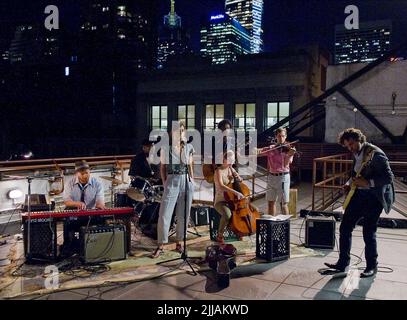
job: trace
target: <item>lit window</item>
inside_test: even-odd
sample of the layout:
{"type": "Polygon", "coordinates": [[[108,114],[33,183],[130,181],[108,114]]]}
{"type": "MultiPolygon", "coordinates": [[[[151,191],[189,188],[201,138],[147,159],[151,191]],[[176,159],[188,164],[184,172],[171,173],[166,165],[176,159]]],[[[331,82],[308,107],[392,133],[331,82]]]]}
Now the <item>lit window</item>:
{"type": "Polygon", "coordinates": [[[187,130],[189,128],[195,128],[195,105],[179,105],[178,108],[178,120],[180,120],[184,122],[186,126],[187,130]]]}
{"type": "Polygon", "coordinates": [[[255,103],[248,103],[246,104],[235,104],[235,124],[236,130],[254,130],[256,127],[255,103]]]}
{"type": "Polygon", "coordinates": [[[208,130],[212,129],[216,129],[218,123],[224,119],[224,104],[207,104],[205,110],[205,127],[204,129],[208,130]]]}
{"type": "Polygon", "coordinates": [[[126,7],[124,6],[119,6],[118,9],[118,13],[117,13],[118,15],[123,17],[126,16],[126,7]]]}
{"type": "MultiPolygon", "coordinates": [[[[275,102],[271,103],[267,103],[267,112],[266,127],[269,128],[274,125],[278,122],[289,116],[289,112],[290,106],[289,102],[275,102]]],[[[283,127],[287,127],[290,123],[287,123],[283,125],[283,127]]]]}
{"type": "Polygon", "coordinates": [[[166,106],[152,106],[151,115],[151,125],[152,129],[167,129],[168,127],[168,107],[166,106]]]}

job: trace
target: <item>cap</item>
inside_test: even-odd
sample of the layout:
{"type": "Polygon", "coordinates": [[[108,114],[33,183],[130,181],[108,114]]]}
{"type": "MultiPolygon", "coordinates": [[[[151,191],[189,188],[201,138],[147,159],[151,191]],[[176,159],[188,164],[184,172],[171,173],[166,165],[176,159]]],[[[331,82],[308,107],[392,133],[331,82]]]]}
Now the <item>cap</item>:
{"type": "Polygon", "coordinates": [[[82,160],[75,163],[75,171],[79,171],[85,169],[90,169],[90,167],[88,163],[84,160],[82,160]]]}

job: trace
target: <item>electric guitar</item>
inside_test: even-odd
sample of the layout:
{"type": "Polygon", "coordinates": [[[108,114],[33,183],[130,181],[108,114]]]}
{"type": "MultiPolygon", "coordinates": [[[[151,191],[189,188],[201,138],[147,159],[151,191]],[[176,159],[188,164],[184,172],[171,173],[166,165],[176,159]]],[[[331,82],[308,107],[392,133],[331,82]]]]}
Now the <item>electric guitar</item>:
{"type": "MultiPolygon", "coordinates": [[[[360,178],[362,170],[365,168],[368,163],[370,163],[373,157],[374,153],[375,150],[371,150],[366,156],[362,163],[362,164],[355,177],[356,178],[360,178]]],[[[351,188],[345,199],[345,200],[343,204],[343,208],[345,211],[350,202],[357,188],[356,184],[353,181],[351,187],[351,188]]]]}

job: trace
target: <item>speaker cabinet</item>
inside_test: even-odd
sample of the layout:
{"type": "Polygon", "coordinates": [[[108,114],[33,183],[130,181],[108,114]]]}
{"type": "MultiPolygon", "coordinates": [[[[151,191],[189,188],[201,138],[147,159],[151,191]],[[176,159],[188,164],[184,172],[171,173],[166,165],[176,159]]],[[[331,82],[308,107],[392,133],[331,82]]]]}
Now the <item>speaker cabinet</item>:
{"type": "Polygon", "coordinates": [[[88,264],[113,261],[126,259],[126,254],[127,250],[126,245],[126,233],[125,226],[121,225],[113,225],[111,226],[96,226],[87,228],[85,227],[81,227],[81,234],[80,238],[81,242],[81,257],[83,262],[88,264]]]}
{"type": "Polygon", "coordinates": [[[209,225],[210,221],[209,216],[209,212],[210,208],[205,206],[192,206],[191,211],[191,219],[193,222],[195,226],[200,226],[209,225]]]}
{"type": "Polygon", "coordinates": [[[335,239],[336,221],[331,217],[306,217],[306,227],[305,231],[306,247],[315,248],[333,249],[335,246],[335,239]]]}
{"type": "Polygon", "coordinates": [[[56,222],[51,219],[31,219],[29,226],[28,224],[28,220],[25,221],[23,227],[23,234],[25,258],[28,263],[48,262],[57,261],[57,235],[56,222]]]}

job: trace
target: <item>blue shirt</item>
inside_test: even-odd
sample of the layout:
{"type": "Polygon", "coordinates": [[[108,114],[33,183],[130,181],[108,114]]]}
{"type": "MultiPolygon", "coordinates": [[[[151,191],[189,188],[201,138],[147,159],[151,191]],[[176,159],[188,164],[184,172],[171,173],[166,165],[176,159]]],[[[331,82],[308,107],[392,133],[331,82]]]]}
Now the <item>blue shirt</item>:
{"type": "MultiPolygon", "coordinates": [[[[104,202],[104,193],[103,186],[95,177],[91,177],[88,183],[83,187],[84,193],[84,201],[87,209],[94,209],[96,206],[96,202],[100,201],[104,202]]],[[[73,177],[68,183],[65,187],[63,197],[64,201],[71,201],[80,202],[82,194],[82,187],[79,182],[78,177],[73,177]]]]}

